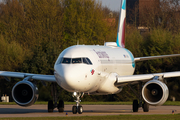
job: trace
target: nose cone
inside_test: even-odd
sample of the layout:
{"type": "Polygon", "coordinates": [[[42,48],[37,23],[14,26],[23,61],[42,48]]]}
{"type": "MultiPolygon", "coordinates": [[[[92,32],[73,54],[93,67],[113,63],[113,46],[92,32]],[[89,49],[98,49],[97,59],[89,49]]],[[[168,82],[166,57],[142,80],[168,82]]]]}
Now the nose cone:
{"type": "Polygon", "coordinates": [[[78,73],[81,73],[79,69],[73,68],[67,69],[69,68],[65,69],[64,68],[64,72],[62,76],[64,79],[67,85],[71,88],[76,89],[76,87],[75,87],[78,83],[78,81],[79,83],[81,79],[81,75],[78,73]]]}
{"type": "Polygon", "coordinates": [[[79,66],[73,65],[74,66],[70,65],[60,65],[58,68],[60,69],[55,71],[58,73],[59,79],[56,81],[61,84],[60,85],[60,86],[68,91],[73,92],[76,90],[77,91],[81,91],[84,87],[84,85],[82,84],[85,78],[86,70],[83,66],[84,65],[77,65],[79,66]]]}

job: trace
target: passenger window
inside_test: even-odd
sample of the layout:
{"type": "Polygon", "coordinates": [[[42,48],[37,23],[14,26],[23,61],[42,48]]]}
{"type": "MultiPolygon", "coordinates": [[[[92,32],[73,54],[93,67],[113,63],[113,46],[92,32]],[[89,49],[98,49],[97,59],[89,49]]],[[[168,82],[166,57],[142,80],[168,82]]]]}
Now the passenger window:
{"type": "Polygon", "coordinates": [[[88,63],[92,65],[92,63],[89,58],[87,58],[85,59],[89,62],[88,63]]]}
{"type": "Polygon", "coordinates": [[[82,62],[81,58],[76,58],[72,59],[72,64],[82,63],[82,62]]]}
{"type": "Polygon", "coordinates": [[[71,63],[71,58],[63,58],[62,63],[69,64],[71,63]]]}
{"type": "Polygon", "coordinates": [[[83,58],[83,63],[88,64],[89,64],[87,60],[85,59],[87,58],[83,58]]]}

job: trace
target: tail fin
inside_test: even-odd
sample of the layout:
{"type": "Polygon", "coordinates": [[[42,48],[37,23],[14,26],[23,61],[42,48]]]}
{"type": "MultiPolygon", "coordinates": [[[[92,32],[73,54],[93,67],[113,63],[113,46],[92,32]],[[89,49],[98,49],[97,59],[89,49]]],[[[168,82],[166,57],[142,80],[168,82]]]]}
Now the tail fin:
{"type": "Polygon", "coordinates": [[[120,13],[118,26],[117,41],[116,42],[118,47],[123,47],[124,49],[125,45],[125,31],[126,17],[126,0],[121,0],[120,13]]]}

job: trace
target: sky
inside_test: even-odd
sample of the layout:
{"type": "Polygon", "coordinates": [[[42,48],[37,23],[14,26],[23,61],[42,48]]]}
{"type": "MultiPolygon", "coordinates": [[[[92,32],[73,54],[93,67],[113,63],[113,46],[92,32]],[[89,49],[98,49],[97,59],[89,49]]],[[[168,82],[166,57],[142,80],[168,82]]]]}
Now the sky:
{"type": "MultiPolygon", "coordinates": [[[[98,0],[100,1],[101,1],[103,6],[107,6],[108,7],[113,11],[119,11],[120,9],[120,2],[121,0],[98,0]]],[[[99,1],[97,0],[95,0],[97,1],[99,1]]]]}
{"type": "MultiPolygon", "coordinates": [[[[107,6],[108,7],[113,11],[119,11],[120,9],[120,2],[121,0],[98,0],[100,1],[101,1],[103,6],[107,6]]],[[[0,0],[1,3],[3,1],[1,0],[0,0]]],[[[99,1],[97,0],[95,0],[97,1],[99,1]]]]}

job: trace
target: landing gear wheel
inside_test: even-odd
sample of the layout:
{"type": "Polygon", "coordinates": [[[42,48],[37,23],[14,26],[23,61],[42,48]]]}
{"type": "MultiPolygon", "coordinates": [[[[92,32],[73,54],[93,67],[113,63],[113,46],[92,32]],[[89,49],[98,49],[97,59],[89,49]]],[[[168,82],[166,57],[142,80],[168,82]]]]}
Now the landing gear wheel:
{"type": "Polygon", "coordinates": [[[48,112],[53,112],[54,107],[53,102],[51,99],[49,102],[48,100],[48,112]]]}
{"type": "Polygon", "coordinates": [[[138,112],[139,105],[138,104],[138,100],[134,100],[133,103],[133,112],[138,112]]]}
{"type": "Polygon", "coordinates": [[[149,112],[149,104],[145,102],[144,101],[143,108],[144,113],[145,112],[149,112]]]}
{"type": "Polygon", "coordinates": [[[72,109],[73,114],[77,114],[77,106],[73,106],[72,109]]]}
{"type": "Polygon", "coordinates": [[[58,106],[59,107],[57,107],[59,112],[64,112],[64,101],[62,100],[60,100],[58,106]]]}
{"type": "Polygon", "coordinates": [[[80,106],[78,106],[78,113],[81,114],[82,114],[83,110],[83,108],[80,104],[80,106]]]}

